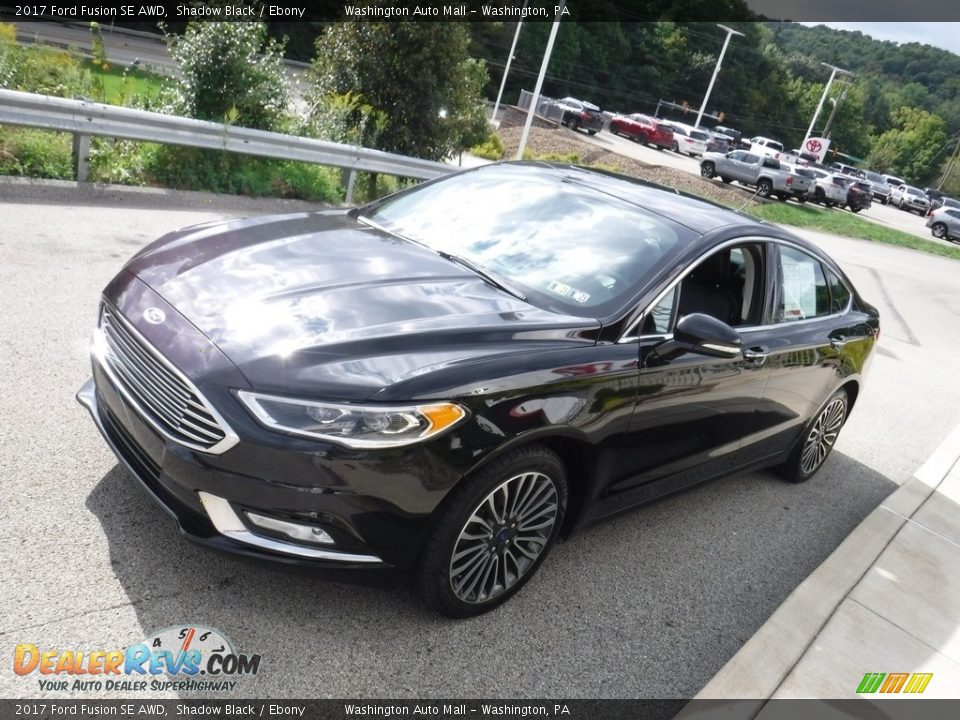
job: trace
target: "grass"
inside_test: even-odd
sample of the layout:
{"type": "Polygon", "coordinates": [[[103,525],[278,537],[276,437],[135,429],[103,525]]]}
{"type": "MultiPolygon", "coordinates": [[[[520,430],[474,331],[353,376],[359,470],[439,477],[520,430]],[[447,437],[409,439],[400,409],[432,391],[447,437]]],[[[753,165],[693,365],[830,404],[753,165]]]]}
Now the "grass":
{"type": "Polygon", "coordinates": [[[132,105],[135,98],[148,105],[152,104],[170,81],[163,76],[138,68],[127,69],[122,66],[108,64],[105,68],[96,64],[91,60],[84,60],[81,65],[91,73],[98,96],[94,99],[107,104],[124,105],[132,105]]]}
{"type": "Polygon", "coordinates": [[[848,237],[904,247],[950,258],[960,260],[960,247],[948,246],[933,241],[929,241],[905,232],[885,227],[860,218],[851,213],[825,210],[807,205],[797,205],[782,203],[755,206],[746,210],[751,215],[767,221],[811,229],[848,237]]]}

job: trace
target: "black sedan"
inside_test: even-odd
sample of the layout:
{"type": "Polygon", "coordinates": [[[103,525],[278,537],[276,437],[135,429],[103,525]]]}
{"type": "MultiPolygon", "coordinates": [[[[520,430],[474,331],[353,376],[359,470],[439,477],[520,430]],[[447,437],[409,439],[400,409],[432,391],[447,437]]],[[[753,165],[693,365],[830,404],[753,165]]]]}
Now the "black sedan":
{"type": "Polygon", "coordinates": [[[78,393],[111,449],[192,541],[243,555],[313,568],[392,569],[408,577],[429,607],[456,618],[478,614],[503,603],[532,577],[554,543],[574,528],[722,475],[776,464],[790,481],[806,481],[822,466],[858,397],[879,331],[878,313],[860,297],[839,267],[816,247],[769,224],[673,190],[579,167],[509,162],[450,175],[356,209],[264,217],[192,227],[164,237],[139,252],[104,290],[92,351],[93,378],[78,393]]]}

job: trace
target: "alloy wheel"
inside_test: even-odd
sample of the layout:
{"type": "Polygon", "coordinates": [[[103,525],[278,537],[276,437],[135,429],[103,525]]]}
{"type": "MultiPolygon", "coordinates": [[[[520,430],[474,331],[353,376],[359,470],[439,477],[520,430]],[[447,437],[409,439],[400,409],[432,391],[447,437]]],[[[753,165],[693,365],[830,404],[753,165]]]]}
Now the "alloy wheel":
{"type": "Polygon", "coordinates": [[[801,455],[801,470],[806,475],[812,474],[823,462],[835,443],[845,418],[846,412],[846,405],[845,400],[839,397],[832,400],[821,412],[808,434],[801,455]]]}
{"type": "Polygon", "coordinates": [[[486,603],[512,588],[534,565],[551,538],[558,517],[559,503],[557,489],[552,479],[543,473],[530,471],[511,477],[489,493],[473,511],[456,540],[450,560],[449,569],[450,586],[457,598],[466,603],[486,603]]]}

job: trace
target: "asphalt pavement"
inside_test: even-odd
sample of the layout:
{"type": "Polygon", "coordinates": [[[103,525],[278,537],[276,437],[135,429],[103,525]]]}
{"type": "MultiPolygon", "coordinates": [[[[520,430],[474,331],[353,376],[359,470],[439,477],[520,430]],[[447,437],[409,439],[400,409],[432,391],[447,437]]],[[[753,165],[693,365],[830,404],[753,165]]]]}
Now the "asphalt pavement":
{"type": "MultiPolygon", "coordinates": [[[[243,652],[262,654],[261,672],[243,685],[247,697],[690,697],[700,690],[843,539],[927,458],[957,420],[960,392],[952,370],[959,346],[960,304],[955,293],[958,263],[902,249],[824,236],[814,238],[841,262],[865,296],[882,310],[883,332],[871,375],[833,455],[813,481],[793,486],[765,471],[710,484],[588,529],[556,548],[535,579],[510,603],[480,618],[456,622],[429,616],[407,590],[350,585],[284,572],[209,553],[181,539],[168,517],[147,499],[118,465],[73,395],[90,373],[86,347],[101,289],[137,249],[170,229],[213,219],[303,208],[303,204],[142,191],[72,194],[69,186],[0,183],[0,304],[7,320],[0,325],[0,477],[0,644],[8,648],[20,642],[75,649],[125,647],[155,630],[183,623],[217,627],[243,652]]],[[[35,680],[0,672],[0,697],[64,697],[63,693],[40,691],[35,680]]]]}

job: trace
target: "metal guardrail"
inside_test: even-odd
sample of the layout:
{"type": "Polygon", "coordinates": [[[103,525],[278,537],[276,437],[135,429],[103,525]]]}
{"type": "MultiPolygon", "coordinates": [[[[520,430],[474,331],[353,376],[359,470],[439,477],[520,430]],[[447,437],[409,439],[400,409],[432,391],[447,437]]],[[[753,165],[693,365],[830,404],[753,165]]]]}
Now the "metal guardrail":
{"type": "Polygon", "coordinates": [[[357,170],[418,179],[432,179],[452,172],[454,168],[442,163],[332,142],[245,128],[111,105],[0,89],[0,123],[73,133],[75,173],[78,181],[86,181],[90,136],[98,136],[227,151],[269,158],[300,161],[340,168],[347,172],[347,203],[351,202],[357,170]]]}

